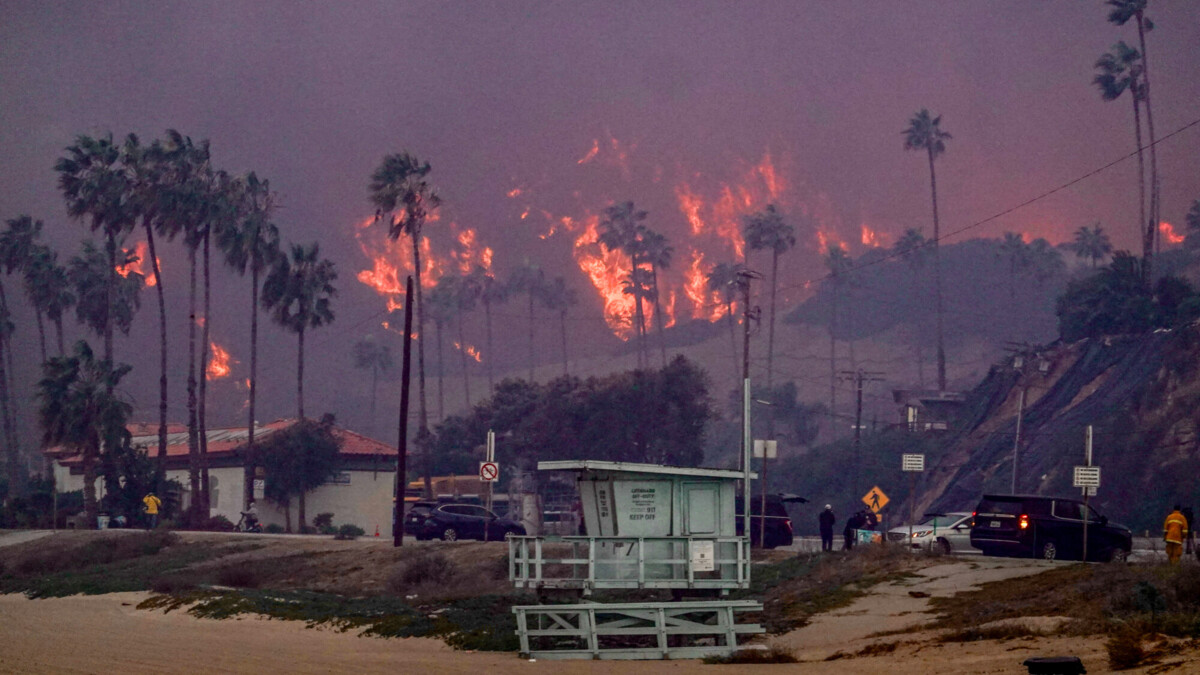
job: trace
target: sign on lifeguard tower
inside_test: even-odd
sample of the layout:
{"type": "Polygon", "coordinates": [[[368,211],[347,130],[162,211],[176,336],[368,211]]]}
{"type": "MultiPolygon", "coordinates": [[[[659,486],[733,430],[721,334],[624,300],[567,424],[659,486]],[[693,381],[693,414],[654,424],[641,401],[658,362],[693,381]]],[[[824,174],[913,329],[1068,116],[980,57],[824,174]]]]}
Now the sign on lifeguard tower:
{"type": "Polygon", "coordinates": [[[877,514],[885,507],[889,500],[886,494],[876,485],[867,494],[862,497],[862,501],[867,505],[867,507],[877,514]]]}

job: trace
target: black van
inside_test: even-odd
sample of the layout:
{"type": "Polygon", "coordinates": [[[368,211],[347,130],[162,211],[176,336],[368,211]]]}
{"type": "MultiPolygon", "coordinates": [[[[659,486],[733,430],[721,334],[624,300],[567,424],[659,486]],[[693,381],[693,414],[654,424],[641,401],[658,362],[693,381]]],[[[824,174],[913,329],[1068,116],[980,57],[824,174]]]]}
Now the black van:
{"type": "MultiPolygon", "coordinates": [[[[762,498],[760,494],[753,495],[751,499],[751,546],[772,549],[781,546],[790,546],[794,539],[793,528],[790,517],[785,507],[785,503],[807,503],[808,499],[792,494],[768,494],[766,498],[766,509],[765,542],[759,542],[762,531],[762,498]]],[[[738,536],[743,536],[743,503],[739,494],[736,504],[736,527],[738,536]]]]}
{"type": "Polygon", "coordinates": [[[970,538],[972,546],[991,556],[1038,557],[1049,560],[1062,559],[1078,560],[1082,557],[1084,520],[1086,515],[1088,529],[1088,561],[1123,560],[1132,549],[1132,535],[1129,528],[1113,523],[1078,499],[1024,495],[984,495],[975,510],[970,538]]]}

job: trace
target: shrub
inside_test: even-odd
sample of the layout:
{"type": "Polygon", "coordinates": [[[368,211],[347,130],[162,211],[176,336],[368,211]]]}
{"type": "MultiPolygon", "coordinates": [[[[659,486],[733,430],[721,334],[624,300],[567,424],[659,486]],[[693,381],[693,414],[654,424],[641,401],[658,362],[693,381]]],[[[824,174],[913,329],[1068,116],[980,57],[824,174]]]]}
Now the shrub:
{"type": "Polygon", "coordinates": [[[1138,666],[1148,655],[1142,646],[1142,636],[1140,632],[1126,628],[1111,635],[1105,646],[1109,657],[1110,666],[1115,670],[1122,670],[1138,666]]]}
{"type": "Polygon", "coordinates": [[[209,518],[207,523],[203,529],[210,531],[223,532],[231,532],[235,529],[235,525],[229,519],[222,515],[216,515],[209,518]]]}
{"type": "Polygon", "coordinates": [[[437,585],[444,585],[451,581],[459,572],[457,566],[438,551],[419,553],[403,563],[398,571],[391,576],[388,581],[389,590],[399,594],[405,593],[415,587],[428,584],[437,585]]]}
{"type": "Polygon", "coordinates": [[[272,523],[264,526],[264,532],[272,534],[281,534],[285,532],[284,527],[276,523],[272,523]]]}
{"type": "Polygon", "coordinates": [[[352,524],[345,524],[339,527],[334,539],[345,540],[352,540],[364,535],[365,531],[361,528],[352,524]]]}
{"type": "Polygon", "coordinates": [[[241,588],[257,588],[261,581],[257,572],[252,566],[244,562],[221,568],[217,574],[217,583],[226,586],[241,588]]]}
{"type": "Polygon", "coordinates": [[[758,664],[797,663],[799,662],[791,650],[777,645],[773,645],[767,649],[743,649],[726,656],[711,656],[703,659],[704,664],[725,665],[758,664]]]}
{"type": "Polygon", "coordinates": [[[329,512],[317,514],[313,520],[313,526],[318,529],[331,528],[334,514],[329,512]]]}
{"type": "Polygon", "coordinates": [[[199,586],[199,580],[193,576],[177,573],[170,575],[156,578],[151,581],[150,588],[153,592],[163,594],[175,594],[194,589],[199,586]]]}

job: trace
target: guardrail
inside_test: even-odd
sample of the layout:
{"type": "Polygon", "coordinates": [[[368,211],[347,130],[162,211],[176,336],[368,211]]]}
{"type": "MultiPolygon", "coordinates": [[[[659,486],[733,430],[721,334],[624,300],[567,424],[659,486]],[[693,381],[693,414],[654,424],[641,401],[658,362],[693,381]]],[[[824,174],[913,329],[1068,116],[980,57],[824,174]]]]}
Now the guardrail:
{"type": "Polygon", "coordinates": [[[509,552],[509,577],[516,588],[580,589],[587,591],[598,589],[668,588],[679,589],[724,589],[747,588],[750,576],[750,546],[746,537],[600,537],[510,536],[508,540],[509,552]],[[712,545],[711,571],[700,570],[692,557],[693,543],[712,545]]]}

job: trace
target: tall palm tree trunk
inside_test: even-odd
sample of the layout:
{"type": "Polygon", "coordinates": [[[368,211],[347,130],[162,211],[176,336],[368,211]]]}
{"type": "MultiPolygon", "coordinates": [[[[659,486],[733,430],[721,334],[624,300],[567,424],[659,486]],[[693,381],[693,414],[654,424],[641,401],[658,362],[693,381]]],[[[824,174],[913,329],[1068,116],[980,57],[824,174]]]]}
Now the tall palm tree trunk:
{"type": "Polygon", "coordinates": [[[305,331],[303,325],[298,332],[298,350],[297,354],[298,358],[297,373],[297,392],[298,420],[305,420],[304,405],[304,335],[305,331]]]}
{"type": "Polygon", "coordinates": [[[935,297],[936,327],[936,355],[939,391],[946,391],[946,370],[944,340],[942,290],[942,284],[940,260],[940,227],[938,213],[936,193],[936,177],[934,167],[934,161],[933,148],[928,147],[928,158],[931,177],[931,189],[934,225],[933,238],[935,297]]]}
{"type": "Polygon", "coordinates": [[[41,359],[39,363],[44,363],[47,359],[46,336],[42,311],[35,308],[36,323],[38,331],[40,354],[41,359]]]}
{"type": "Polygon", "coordinates": [[[652,282],[654,289],[654,309],[660,346],[661,358],[663,367],[667,366],[663,314],[661,310],[660,294],[659,290],[657,272],[657,267],[652,265],[651,270],[652,278],[652,282]]]}
{"type": "MultiPolygon", "coordinates": [[[[924,390],[925,383],[925,379],[923,359],[922,340],[921,334],[919,329],[921,322],[915,319],[911,325],[911,336],[917,370],[919,387],[924,390]]],[[[913,270],[913,282],[914,296],[920,295],[920,287],[919,278],[915,267],[913,270]]]]}
{"type": "Polygon", "coordinates": [[[727,301],[727,314],[730,338],[731,342],[732,362],[735,373],[735,381],[741,381],[741,372],[739,368],[739,363],[736,339],[735,324],[732,299],[727,301]]]}
{"type": "Polygon", "coordinates": [[[207,452],[207,437],[206,414],[208,372],[210,348],[210,326],[211,322],[210,309],[210,233],[206,231],[203,238],[203,312],[204,322],[202,328],[201,350],[198,410],[198,436],[201,471],[202,508],[206,517],[210,514],[210,481],[207,452]]]}
{"type": "Polygon", "coordinates": [[[424,490],[426,498],[432,498],[432,468],[431,443],[428,437],[428,419],[426,397],[424,346],[425,342],[424,315],[419,239],[419,232],[413,228],[411,235],[413,249],[415,286],[418,332],[419,337],[417,342],[419,403],[418,410],[418,448],[423,453],[424,469],[424,490]]]}
{"type": "Polygon", "coordinates": [[[462,312],[460,311],[457,318],[458,322],[459,352],[460,356],[466,401],[467,408],[471,407],[471,394],[468,367],[469,363],[466,351],[467,347],[463,325],[463,321],[462,312]]]}
{"type": "MultiPolygon", "coordinates": [[[[779,252],[773,248],[771,280],[770,303],[768,327],[767,372],[766,379],[767,389],[770,393],[773,382],[773,350],[775,331],[777,287],[777,271],[779,252]]],[[[769,424],[773,419],[773,414],[768,414],[769,424]]]]}
{"type": "Polygon", "coordinates": [[[441,421],[445,419],[444,405],[444,361],[443,348],[444,343],[442,331],[443,327],[441,321],[435,321],[437,372],[437,420],[441,421]]]}
{"type": "MultiPolygon", "coordinates": [[[[836,356],[836,331],[838,296],[839,292],[837,281],[835,278],[832,292],[829,329],[830,377],[830,400],[829,413],[831,420],[835,420],[836,408],[836,385],[837,379],[836,356]]],[[[831,428],[836,429],[836,424],[831,423],[831,428]]]]}
{"type": "Polygon", "coordinates": [[[250,353],[250,367],[248,401],[248,436],[245,456],[243,460],[243,503],[243,508],[248,508],[250,502],[254,497],[253,484],[256,458],[255,453],[255,415],[257,372],[257,352],[259,271],[257,266],[252,260],[251,264],[252,286],[250,353]]]}
{"type": "Polygon", "coordinates": [[[492,321],[490,309],[490,302],[485,299],[483,302],[485,311],[486,334],[487,346],[487,367],[488,387],[489,395],[494,389],[494,380],[493,363],[494,357],[493,344],[492,321]]]}
{"type": "MultiPolygon", "coordinates": [[[[1143,14],[1139,11],[1136,16],[1143,70],[1143,95],[1144,93],[1150,146],[1151,181],[1150,220],[1148,226],[1155,241],[1159,238],[1158,227],[1160,216],[1160,191],[1157,174],[1156,139],[1150,96],[1150,83],[1148,61],[1148,55],[1146,49],[1143,14]]],[[[1146,275],[1149,280],[1150,272],[1147,268],[1146,275]]]]}
{"type": "MultiPolygon", "coordinates": [[[[13,420],[10,414],[10,405],[9,374],[3,355],[8,350],[9,336],[7,326],[9,316],[4,303],[0,302],[0,424],[3,428],[3,439],[5,447],[6,474],[11,489],[15,489],[22,484],[20,473],[19,450],[13,439],[13,432],[12,428],[13,420]]],[[[3,298],[3,288],[0,284],[0,298],[3,298]]]]}
{"type": "Polygon", "coordinates": [[[148,249],[155,286],[160,319],[159,329],[160,347],[160,370],[159,385],[160,393],[157,461],[155,479],[155,483],[161,483],[165,478],[167,450],[168,384],[167,370],[168,366],[167,325],[165,306],[165,295],[156,251],[156,247],[151,219],[147,217],[144,221],[147,238],[148,249]]]}
{"type": "Polygon", "coordinates": [[[189,260],[190,264],[189,275],[189,308],[187,402],[189,457],[189,484],[191,499],[189,508],[194,519],[199,512],[201,496],[199,448],[197,421],[196,345],[196,325],[197,321],[196,308],[196,251],[194,247],[189,247],[189,260]]]}
{"type": "Polygon", "coordinates": [[[372,381],[371,386],[370,413],[370,422],[369,427],[373,436],[376,434],[376,413],[377,385],[379,369],[377,363],[372,363],[371,368],[372,381]]]}
{"type": "Polygon", "coordinates": [[[641,370],[647,366],[647,360],[645,340],[645,322],[642,304],[641,284],[637,274],[638,268],[638,262],[635,256],[631,270],[631,279],[633,285],[635,305],[636,333],[638,342],[637,349],[638,356],[637,367],[641,370]]]}
{"type": "Polygon", "coordinates": [[[534,384],[535,340],[534,308],[535,290],[531,284],[528,293],[529,315],[529,382],[534,384]]]}
{"type": "MultiPolygon", "coordinates": [[[[103,339],[104,343],[104,358],[110,365],[114,363],[112,322],[113,324],[113,309],[115,302],[115,289],[117,274],[116,267],[116,239],[111,235],[107,238],[108,270],[108,283],[106,287],[106,308],[103,339]]],[[[112,393],[112,387],[110,383],[107,387],[107,393],[112,393]]]]}
{"type": "Polygon", "coordinates": [[[60,315],[54,319],[56,330],[57,345],[58,351],[58,356],[61,357],[65,355],[63,324],[61,315],[60,315]]]}
{"type": "Polygon", "coordinates": [[[564,309],[560,314],[560,322],[564,376],[569,376],[568,361],[568,347],[566,325],[566,310],[564,309]]]}
{"type": "MultiPolygon", "coordinates": [[[[1135,136],[1137,148],[1138,162],[1139,192],[1139,223],[1149,223],[1146,205],[1146,193],[1144,153],[1142,143],[1140,105],[1136,94],[1132,96],[1135,120],[1135,136]]],[[[1142,232],[1143,254],[1143,265],[1142,270],[1144,279],[1147,285],[1151,285],[1152,275],[1152,262],[1154,235],[1155,227],[1147,226],[1142,232]]]]}

